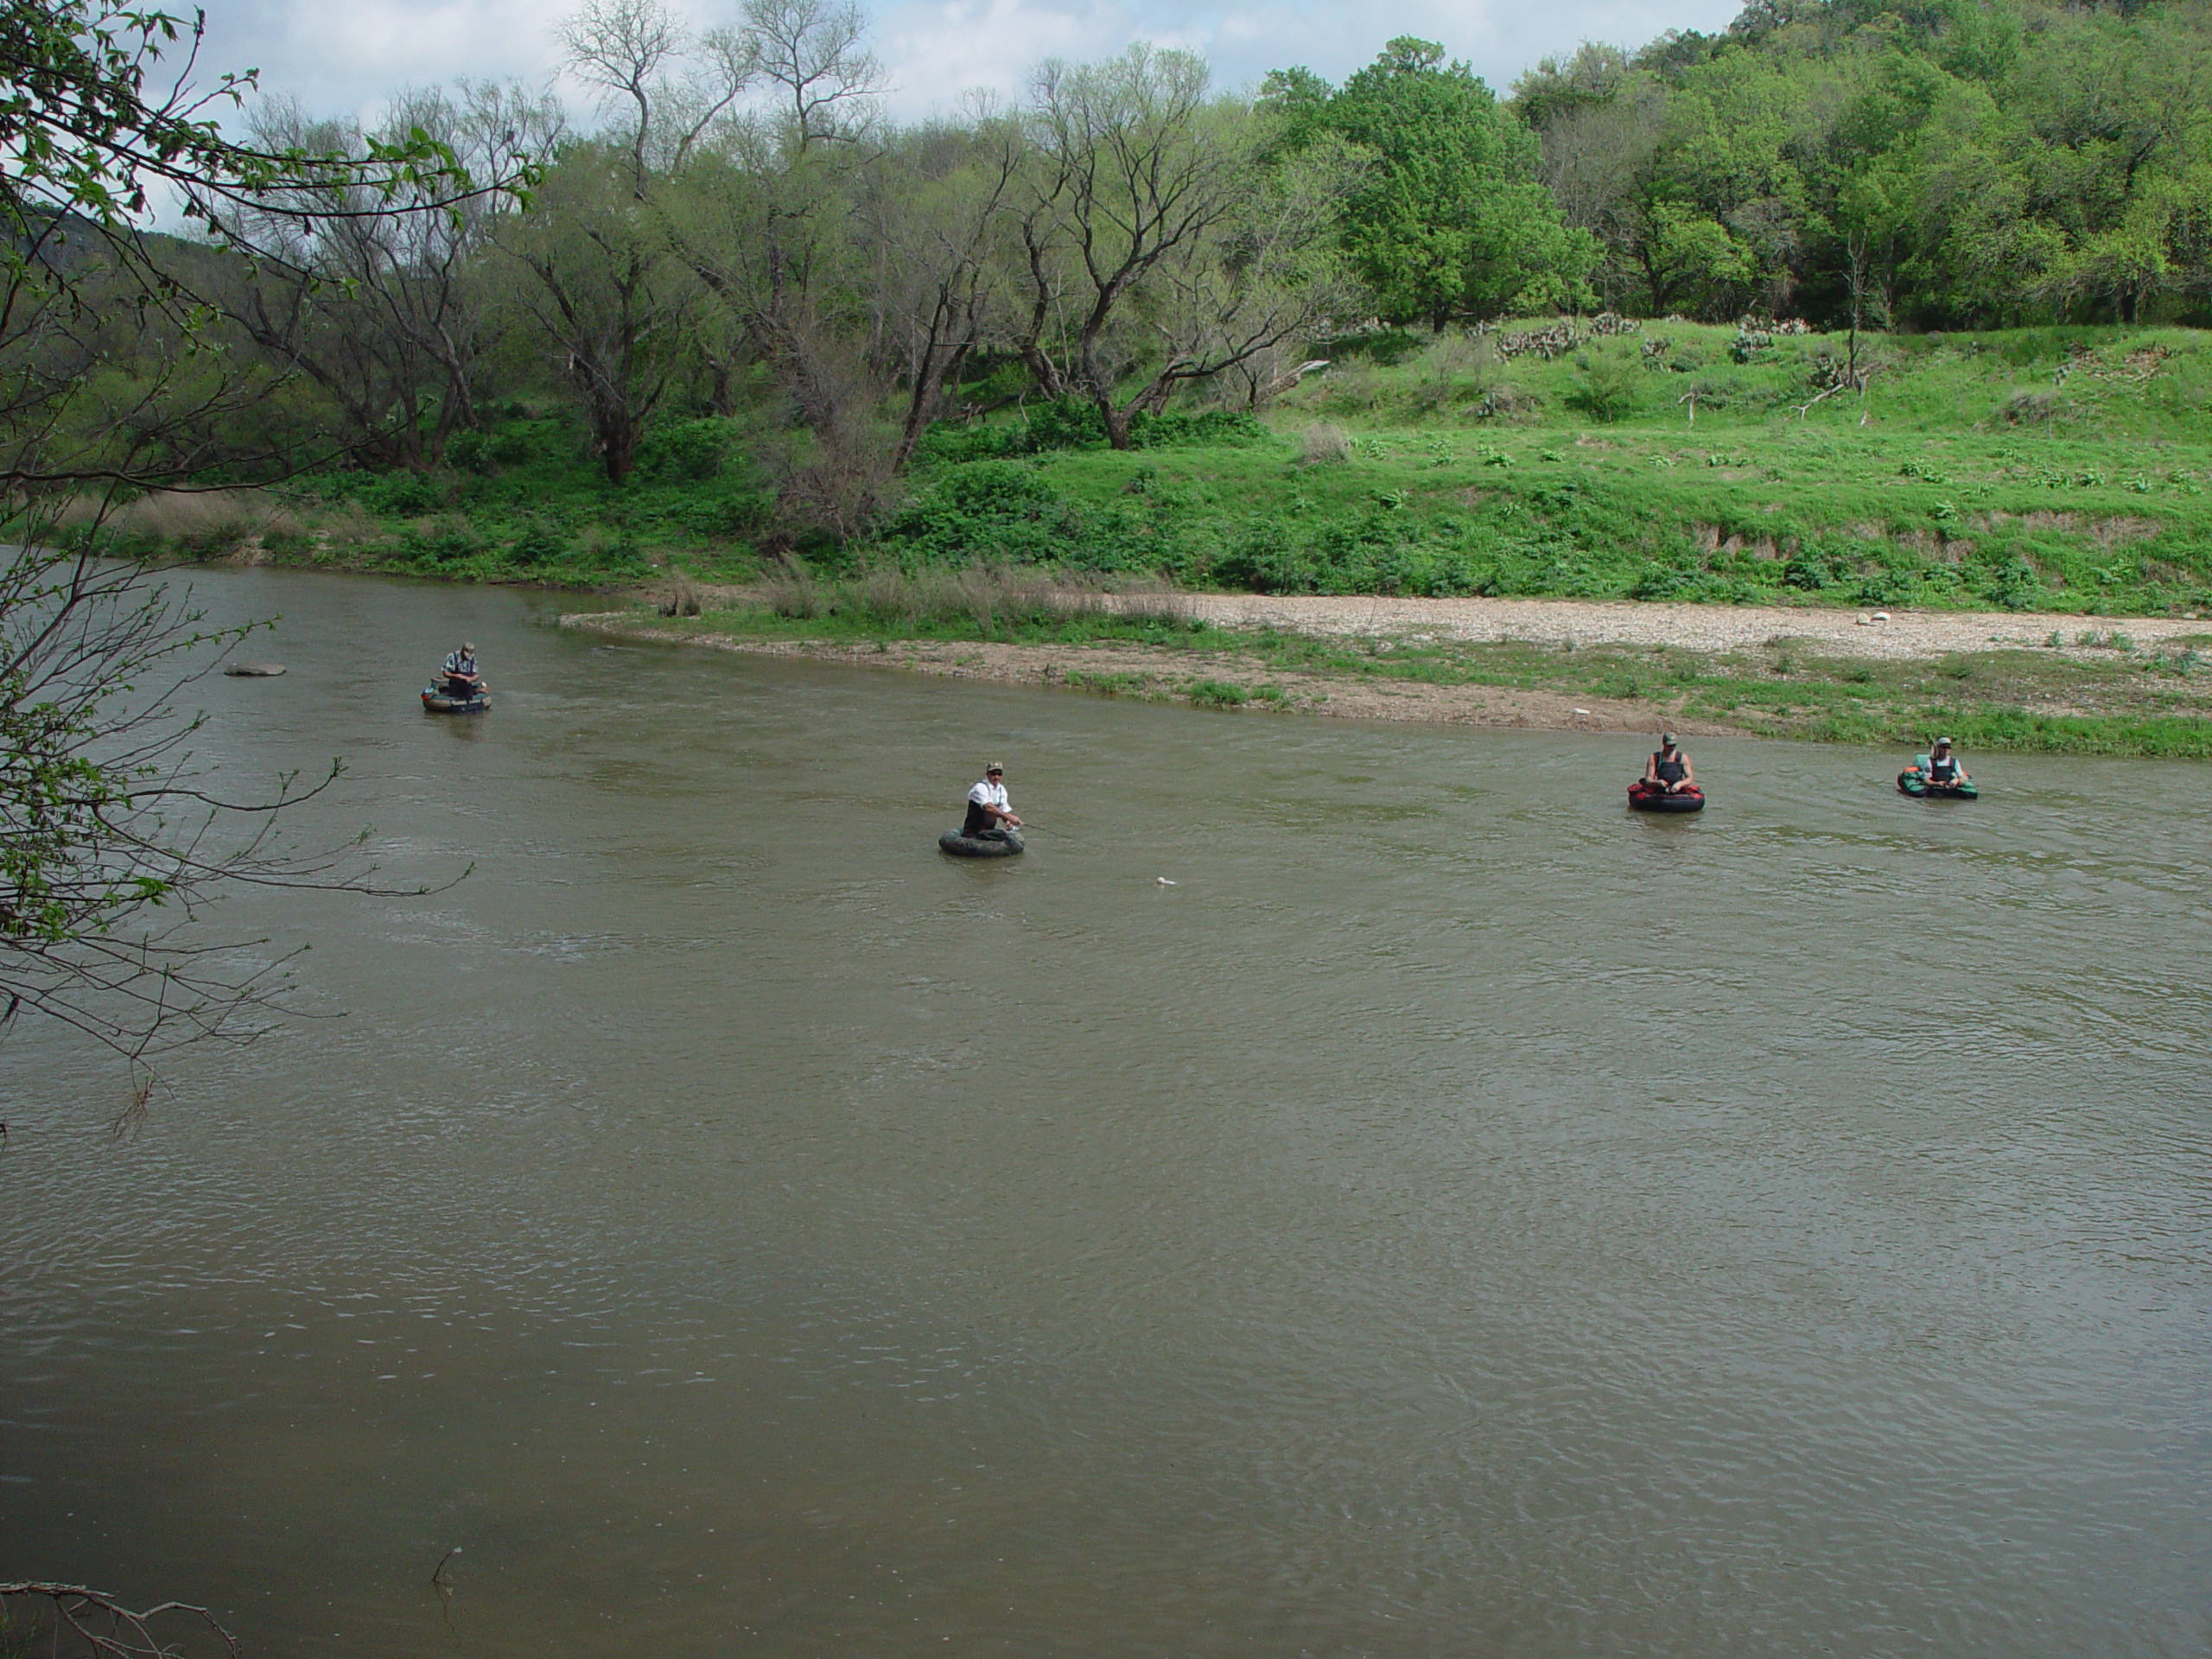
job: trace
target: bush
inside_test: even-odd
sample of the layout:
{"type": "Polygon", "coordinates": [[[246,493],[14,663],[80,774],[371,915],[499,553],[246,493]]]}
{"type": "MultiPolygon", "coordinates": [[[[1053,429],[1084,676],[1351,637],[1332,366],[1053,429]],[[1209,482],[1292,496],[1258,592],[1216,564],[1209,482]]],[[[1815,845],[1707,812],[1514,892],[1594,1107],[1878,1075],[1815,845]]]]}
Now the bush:
{"type": "Polygon", "coordinates": [[[444,458],[447,464],[460,470],[480,474],[489,471],[488,459],[489,440],[485,433],[476,430],[463,430],[453,435],[445,447],[444,458]]]}
{"type": "Polygon", "coordinates": [[[2067,402],[2057,391],[2048,390],[2031,390],[2017,392],[1998,410],[1999,418],[2008,423],[2017,425],[2037,425],[2048,424],[2061,417],[2069,409],[2067,402]]]}
{"type": "Polygon", "coordinates": [[[485,550],[486,543],[480,532],[467,519],[454,515],[410,527],[402,539],[405,555],[413,563],[446,568],[472,558],[485,550]]]}
{"type": "Polygon", "coordinates": [[[1349,461],[1351,442],[1343,428],[1324,421],[1307,427],[1301,437],[1301,463],[1305,465],[1340,464],[1349,461]]]}
{"type": "Polygon", "coordinates": [[[1986,572],[1978,590],[1992,601],[2007,609],[2033,609],[2043,600],[2046,590],[2037,573],[2025,559],[2016,553],[1986,572]]]}
{"type": "Polygon", "coordinates": [[[716,490],[688,494],[661,517],[669,525],[702,539],[727,541],[759,535],[772,522],[777,501],[771,493],[756,486],[726,481],[716,490]]]}
{"type": "Polygon", "coordinates": [[[1014,461],[987,460],[948,470],[887,526],[881,539],[928,562],[954,563],[987,556],[1026,563],[1052,562],[1069,548],[1077,526],[1077,509],[1029,467],[1014,461]]]}
{"type": "MultiPolygon", "coordinates": [[[[1095,405],[1083,399],[1064,397],[1032,406],[1019,422],[963,427],[938,423],[925,435],[919,452],[928,459],[951,463],[1013,459],[1054,451],[1107,448],[1108,439],[1103,420],[1095,405]]],[[[1256,416],[1246,411],[1216,410],[1194,414],[1139,415],[1132,419],[1130,435],[1132,448],[1156,448],[1184,444],[1241,444],[1262,441],[1271,435],[1256,416]]]]}
{"type": "Polygon", "coordinates": [[[729,421],[708,417],[658,423],[639,442],[636,460],[636,476],[649,481],[701,482],[719,475],[734,443],[734,434],[729,421]]]}
{"type": "Polygon", "coordinates": [[[1576,357],[1573,390],[1567,399],[1570,405],[1607,424],[1634,410],[1641,396],[1641,372],[1635,357],[1624,348],[1584,352],[1576,357]]]}
{"type": "Polygon", "coordinates": [[[508,558],[518,567],[526,569],[558,563],[567,556],[567,546],[556,535],[541,524],[532,524],[527,528],[508,550],[508,558]]]}
{"type": "Polygon", "coordinates": [[[434,512],[448,505],[453,492],[448,481],[429,474],[407,471],[398,471],[369,478],[349,492],[369,511],[397,517],[419,516],[434,512]]]}

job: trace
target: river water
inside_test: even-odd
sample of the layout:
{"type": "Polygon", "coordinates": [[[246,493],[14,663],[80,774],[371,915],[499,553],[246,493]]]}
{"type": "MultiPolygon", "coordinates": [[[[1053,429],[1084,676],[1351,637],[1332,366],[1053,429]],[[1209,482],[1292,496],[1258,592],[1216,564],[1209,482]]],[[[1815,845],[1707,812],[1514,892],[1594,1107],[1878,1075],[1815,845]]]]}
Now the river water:
{"type": "Polygon", "coordinates": [[[1694,746],[1714,804],[1700,820],[1625,814],[1634,739],[1391,727],[1166,708],[674,650],[616,649],[556,631],[548,598],[248,572],[200,583],[222,614],[278,613],[283,680],[207,682],[207,751],[239,785],[343,754],[353,771],[295,825],[309,843],[368,827],[386,880],[462,882],[420,898],[269,894],[223,906],[222,926],[299,943],[301,1020],[248,1049],[188,1055],[134,1140],[104,1134],[124,1085],[115,1066],[35,1030],[0,1046],[10,1135],[0,1161],[0,1571],[212,1603],[258,1655],[397,1656],[2201,1655],[2212,1639],[2212,1084],[2207,1084],[2210,769],[1982,755],[1978,804],[1904,801],[1887,753],[1740,741],[1694,746]],[[1007,864],[946,861],[932,845],[984,759],[1004,758],[1033,850],[1007,864]],[[480,643],[498,706],[474,721],[420,715],[423,672],[464,632],[480,643]]]}

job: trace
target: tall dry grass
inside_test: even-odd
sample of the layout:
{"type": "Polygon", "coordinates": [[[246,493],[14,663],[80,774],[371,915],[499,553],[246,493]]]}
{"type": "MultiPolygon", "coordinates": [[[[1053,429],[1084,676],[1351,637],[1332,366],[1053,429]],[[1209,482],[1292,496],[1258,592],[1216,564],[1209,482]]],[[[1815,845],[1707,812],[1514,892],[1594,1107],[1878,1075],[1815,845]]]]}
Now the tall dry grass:
{"type": "Polygon", "coordinates": [[[174,543],[189,548],[226,550],[252,537],[276,531],[300,534],[302,526],[284,505],[257,491],[156,491],[120,504],[89,495],[74,498],[56,513],[56,523],[65,526],[94,524],[133,538],[174,543]]]}
{"type": "Polygon", "coordinates": [[[1300,435],[1300,461],[1305,466],[1339,464],[1348,461],[1351,454],[1351,439],[1344,429],[1332,423],[1317,422],[1308,426],[1300,435]]]}
{"type": "Polygon", "coordinates": [[[1184,617],[1172,593],[1156,587],[1110,591],[1097,585],[1015,567],[988,565],[914,571],[884,564],[845,577],[822,578],[796,559],[785,558],[761,583],[762,598],[776,614],[797,620],[839,620],[889,633],[951,630],[991,632],[1027,626],[1053,626],[1079,617],[1106,615],[1138,621],[1183,622],[1184,617]]]}

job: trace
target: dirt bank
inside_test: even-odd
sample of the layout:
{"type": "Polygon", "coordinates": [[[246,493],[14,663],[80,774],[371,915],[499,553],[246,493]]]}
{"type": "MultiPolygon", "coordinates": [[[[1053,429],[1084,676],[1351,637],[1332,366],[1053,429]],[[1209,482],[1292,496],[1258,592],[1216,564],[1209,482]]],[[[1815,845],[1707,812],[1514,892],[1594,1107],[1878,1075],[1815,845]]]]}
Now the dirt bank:
{"type": "MultiPolygon", "coordinates": [[[[991,643],[897,642],[886,645],[761,639],[683,631],[632,611],[563,615],[562,626],[623,639],[662,641],[779,657],[791,657],[1007,684],[1057,686],[1163,700],[1186,700],[1209,680],[1232,681],[1242,690],[1259,683],[1248,705],[1344,717],[1547,729],[1655,730],[1665,716],[1647,703],[1484,685],[1437,685],[1317,676],[1274,669],[1240,652],[1168,652],[1120,644],[1032,645],[991,643]]],[[[1694,720],[1676,722],[1684,732],[1707,734],[1738,728],[1694,720]]]]}

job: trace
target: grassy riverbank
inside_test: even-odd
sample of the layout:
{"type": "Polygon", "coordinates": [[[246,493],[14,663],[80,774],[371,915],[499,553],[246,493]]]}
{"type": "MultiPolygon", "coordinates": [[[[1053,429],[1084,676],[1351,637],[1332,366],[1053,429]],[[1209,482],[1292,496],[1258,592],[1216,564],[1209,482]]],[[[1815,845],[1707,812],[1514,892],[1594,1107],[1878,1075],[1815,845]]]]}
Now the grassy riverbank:
{"type": "Polygon", "coordinates": [[[1189,613],[1167,595],[1109,612],[1092,595],[1001,581],[913,582],[876,576],[839,583],[785,578],[760,596],[683,617],[648,608],[572,620],[611,634],[756,650],[1234,709],[1548,727],[1730,731],[1916,749],[1945,731],[1969,749],[2202,758],[2212,755],[2212,635],[2140,649],[2118,633],[2051,648],[1995,650],[1897,659],[1823,654],[1801,639],[1722,651],[1618,644],[1567,648],[1520,641],[1458,642],[1421,632],[1352,638],[1262,628],[1225,628],[1189,613]]]}
{"type": "Polygon", "coordinates": [[[1258,416],[1200,409],[1154,423],[1136,451],[1105,448],[1087,412],[1052,404],[935,429],[897,504],[867,537],[838,543],[783,518],[759,434],[740,423],[691,414],[662,423],[628,485],[610,486],[555,405],[507,404],[432,473],[330,472],[272,492],[162,497],[127,507],[104,529],[115,549],[470,580],[605,586],[679,569],[700,578],[741,579],[790,556],[823,575],[1000,564],[1081,577],[1154,577],[1195,589],[1271,593],[1471,594],[2181,616],[2212,612],[2212,345],[2190,329],[2073,327],[1945,336],[1841,337],[1651,321],[1617,335],[1565,321],[1511,324],[1484,335],[1376,334],[1318,346],[1330,360],[1258,416]]]}

